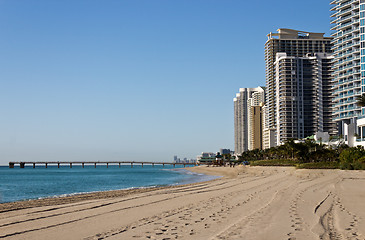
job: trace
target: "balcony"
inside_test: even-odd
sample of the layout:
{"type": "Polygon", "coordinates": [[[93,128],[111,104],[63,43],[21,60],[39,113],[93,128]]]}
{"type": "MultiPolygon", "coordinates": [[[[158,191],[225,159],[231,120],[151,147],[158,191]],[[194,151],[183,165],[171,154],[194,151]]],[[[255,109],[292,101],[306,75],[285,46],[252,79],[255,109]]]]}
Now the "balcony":
{"type": "Polygon", "coordinates": [[[335,104],[334,106],[337,107],[343,105],[347,105],[352,103],[352,104],[356,102],[356,100],[348,100],[346,101],[340,102],[335,104]]]}
{"type": "Polygon", "coordinates": [[[342,120],[350,118],[358,117],[361,116],[361,113],[355,113],[351,112],[353,113],[343,113],[343,115],[342,116],[338,116],[333,119],[335,120],[342,120]]]}
{"type": "Polygon", "coordinates": [[[352,25],[354,23],[352,20],[351,22],[343,24],[338,24],[336,29],[338,30],[342,30],[347,27],[352,25]]]}
{"type": "Polygon", "coordinates": [[[337,6],[337,10],[342,10],[342,9],[347,7],[351,5],[354,1],[350,1],[348,2],[342,3],[337,6]]]}
{"type": "Polygon", "coordinates": [[[344,16],[346,14],[351,12],[351,11],[355,9],[355,7],[351,7],[349,8],[344,10],[338,11],[337,12],[337,16],[344,16]]]}
{"type": "Polygon", "coordinates": [[[349,90],[350,89],[359,88],[362,86],[359,84],[355,84],[355,85],[342,88],[340,88],[334,91],[335,92],[341,92],[349,90]]]}
{"type": "Polygon", "coordinates": [[[340,95],[334,98],[335,100],[340,99],[341,99],[353,96],[358,95],[360,94],[361,96],[361,91],[360,93],[358,92],[355,92],[351,93],[340,95]]]}

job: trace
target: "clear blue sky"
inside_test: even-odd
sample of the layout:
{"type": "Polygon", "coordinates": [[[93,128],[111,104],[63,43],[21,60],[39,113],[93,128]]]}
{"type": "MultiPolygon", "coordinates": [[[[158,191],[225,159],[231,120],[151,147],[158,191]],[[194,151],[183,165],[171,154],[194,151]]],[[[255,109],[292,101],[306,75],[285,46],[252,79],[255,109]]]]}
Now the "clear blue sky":
{"type": "Polygon", "coordinates": [[[265,84],[264,45],[267,39],[266,35],[280,28],[292,28],[305,31],[324,32],[329,36],[330,20],[329,1],[308,0],[302,1],[285,0],[279,1],[207,0],[5,0],[0,1],[0,165],[15,160],[29,161],[34,160],[138,160],[171,161],[175,154],[181,157],[194,158],[203,151],[217,151],[221,148],[234,148],[233,121],[233,98],[240,87],[255,87],[265,84]]]}

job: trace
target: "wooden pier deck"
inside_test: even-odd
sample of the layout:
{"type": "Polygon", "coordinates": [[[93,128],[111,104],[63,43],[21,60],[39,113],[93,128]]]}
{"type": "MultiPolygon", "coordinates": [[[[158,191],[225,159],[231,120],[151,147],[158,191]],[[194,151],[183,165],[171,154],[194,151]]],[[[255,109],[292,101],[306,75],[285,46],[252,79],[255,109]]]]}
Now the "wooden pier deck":
{"type": "Polygon", "coordinates": [[[132,168],[134,164],[135,165],[141,165],[142,167],[145,165],[163,165],[163,167],[166,165],[172,165],[175,167],[176,165],[185,166],[183,167],[190,166],[196,166],[200,164],[196,163],[183,163],[161,162],[147,162],[125,161],[67,161],[63,162],[59,161],[24,161],[20,161],[18,162],[9,162],[9,168],[14,168],[16,164],[17,166],[18,164],[20,168],[25,168],[26,165],[36,167],[36,165],[44,165],[46,169],[50,165],[56,166],[59,168],[60,166],[69,165],[71,169],[73,165],[74,166],[77,165],[82,166],[83,169],[86,165],[94,165],[95,169],[98,165],[106,165],[107,169],[110,165],[118,165],[120,168],[122,164],[123,165],[130,164],[132,168]]]}

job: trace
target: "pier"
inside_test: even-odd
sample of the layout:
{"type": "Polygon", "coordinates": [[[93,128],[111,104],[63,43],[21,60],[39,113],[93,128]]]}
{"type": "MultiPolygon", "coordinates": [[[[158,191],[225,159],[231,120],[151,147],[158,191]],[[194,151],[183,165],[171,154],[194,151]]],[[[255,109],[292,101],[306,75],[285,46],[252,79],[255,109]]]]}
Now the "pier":
{"type": "Polygon", "coordinates": [[[125,161],[96,161],[98,162],[92,161],[93,162],[85,161],[74,161],[70,162],[70,161],[61,162],[57,161],[40,161],[24,162],[20,161],[18,162],[9,162],[9,168],[14,168],[17,164],[21,168],[25,168],[26,165],[31,166],[34,168],[38,165],[45,166],[46,169],[50,165],[59,167],[60,169],[60,166],[68,166],[71,168],[76,165],[82,166],[83,169],[86,165],[93,165],[96,169],[97,165],[98,165],[106,166],[108,169],[109,165],[118,165],[120,169],[121,165],[130,165],[132,169],[134,165],[139,165],[143,167],[145,165],[152,165],[153,167],[156,165],[163,165],[163,167],[166,165],[172,165],[175,167],[176,165],[185,167],[188,166],[197,166],[200,164],[196,163],[183,163],[161,162],[147,162],[125,161]]]}

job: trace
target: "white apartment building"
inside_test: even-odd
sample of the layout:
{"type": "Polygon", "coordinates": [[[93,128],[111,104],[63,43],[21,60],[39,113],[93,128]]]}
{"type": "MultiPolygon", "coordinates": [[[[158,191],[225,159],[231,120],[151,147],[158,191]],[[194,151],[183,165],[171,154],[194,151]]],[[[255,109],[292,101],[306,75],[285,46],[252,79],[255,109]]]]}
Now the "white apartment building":
{"type": "Polygon", "coordinates": [[[262,129],[263,121],[261,121],[262,117],[262,109],[261,109],[265,101],[265,93],[264,89],[262,87],[263,91],[259,91],[252,93],[252,97],[247,99],[247,114],[248,122],[247,120],[248,126],[248,137],[247,135],[248,143],[248,150],[253,150],[257,148],[262,149],[262,135],[260,129],[262,129]]]}
{"type": "MultiPolygon", "coordinates": [[[[264,149],[269,145],[272,145],[280,144],[281,139],[285,139],[279,134],[284,125],[278,125],[278,120],[286,118],[289,122],[289,108],[278,108],[281,101],[278,97],[277,89],[283,88],[278,81],[284,76],[282,74],[278,79],[278,75],[283,71],[279,68],[285,68],[285,64],[289,64],[289,67],[294,67],[294,63],[302,61],[308,54],[323,53],[332,53],[331,44],[332,37],[324,37],[324,33],[316,33],[300,31],[289,29],[278,29],[276,33],[272,33],[268,34],[268,39],[265,45],[266,79],[266,99],[264,141],[264,149]],[[277,54],[282,54],[282,52],[286,54],[285,60],[283,59],[277,62],[277,54]],[[275,144],[270,144],[268,140],[275,138],[276,142],[275,144]]],[[[296,72],[293,74],[290,72],[286,72],[286,79],[292,78],[294,82],[300,72],[296,72]]],[[[292,136],[297,136],[298,129],[294,130],[297,126],[300,127],[300,123],[295,122],[291,129],[293,134],[292,136]]],[[[294,85],[285,85],[286,91],[291,91],[289,87],[294,87],[294,85]]],[[[295,101],[291,104],[298,104],[300,103],[295,101]]],[[[284,95],[280,97],[290,97],[284,95]]],[[[283,131],[289,131],[289,129],[283,131]]]]}
{"type": "Polygon", "coordinates": [[[306,137],[314,135],[319,132],[325,132],[334,134],[336,129],[332,119],[332,71],[331,67],[333,58],[331,54],[322,53],[308,54],[303,57],[297,57],[289,56],[285,53],[277,53],[277,58],[275,64],[276,88],[276,103],[277,143],[281,144],[289,139],[302,139],[306,137]]]}
{"type": "Polygon", "coordinates": [[[331,2],[332,19],[331,24],[332,24],[333,36],[334,71],[333,75],[334,81],[334,85],[333,89],[334,95],[334,120],[338,126],[338,135],[347,135],[346,127],[351,124],[355,125],[354,129],[357,131],[357,119],[364,115],[364,111],[356,103],[356,98],[365,92],[365,0],[335,0],[331,2]]]}
{"type": "Polygon", "coordinates": [[[251,125],[250,121],[249,121],[251,113],[252,106],[258,106],[264,102],[265,94],[265,90],[261,87],[255,88],[240,88],[240,92],[236,94],[236,98],[234,98],[234,111],[235,145],[235,154],[241,154],[249,149],[249,144],[252,134],[249,129],[249,125],[251,125]]]}
{"type": "Polygon", "coordinates": [[[267,116],[267,107],[265,104],[262,108],[262,115],[264,116],[263,127],[263,149],[267,149],[273,147],[275,147],[276,141],[275,131],[274,130],[270,130],[268,127],[267,121],[265,121],[265,116],[267,116]]]}

